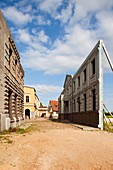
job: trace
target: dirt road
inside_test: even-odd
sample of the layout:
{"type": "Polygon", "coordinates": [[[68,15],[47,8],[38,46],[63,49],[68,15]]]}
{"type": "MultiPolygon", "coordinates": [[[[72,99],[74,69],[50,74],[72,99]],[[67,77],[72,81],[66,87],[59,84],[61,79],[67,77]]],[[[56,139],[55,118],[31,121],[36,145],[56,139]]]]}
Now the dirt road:
{"type": "Polygon", "coordinates": [[[0,141],[0,170],[113,170],[113,133],[104,132],[100,131],[84,131],[76,128],[74,125],[50,121],[44,119],[40,119],[36,121],[29,121],[24,124],[28,125],[32,124],[31,125],[27,133],[22,134],[10,133],[12,134],[0,135],[0,141]]]}

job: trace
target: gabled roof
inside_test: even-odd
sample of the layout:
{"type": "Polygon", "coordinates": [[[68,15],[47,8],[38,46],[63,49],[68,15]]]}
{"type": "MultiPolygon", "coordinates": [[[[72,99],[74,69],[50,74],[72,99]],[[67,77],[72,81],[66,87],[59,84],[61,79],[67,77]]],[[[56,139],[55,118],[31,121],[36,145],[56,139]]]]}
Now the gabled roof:
{"type": "Polygon", "coordinates": [[[57,112],[58,110],[58,101],[54,100],[50,100],[50,103],[52,107],[52,110],[57,112]]]}
{"type": "Polygon", "coordinates": [[[72,76],[67,74],[65,80],[64,85],[64,89],[65,87],[68,83],[71,79],[72,81],[72,76]]]}

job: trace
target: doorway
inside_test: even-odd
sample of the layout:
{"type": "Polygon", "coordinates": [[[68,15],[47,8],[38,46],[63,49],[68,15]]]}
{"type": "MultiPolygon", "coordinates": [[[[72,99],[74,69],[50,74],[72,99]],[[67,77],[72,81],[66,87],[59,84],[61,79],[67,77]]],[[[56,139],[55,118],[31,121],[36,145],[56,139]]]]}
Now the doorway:
{"type": "Polygon", "coordinates": [[[27,109],[25,111],[25,119],[30,119],[30,111],[31,110],[27,109]]]}

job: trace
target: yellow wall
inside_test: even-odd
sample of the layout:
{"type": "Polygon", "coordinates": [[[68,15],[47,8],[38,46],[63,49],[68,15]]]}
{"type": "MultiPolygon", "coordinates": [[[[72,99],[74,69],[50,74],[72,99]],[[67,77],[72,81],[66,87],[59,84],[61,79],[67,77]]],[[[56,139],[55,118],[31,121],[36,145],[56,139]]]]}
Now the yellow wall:
{"type": "Polygon", "coordinates": [[[26,108],[27,109],[28,109],[32,112],[36,111],[35,110],[34,105],[35,101],[35,97],[34,88],[28,87],[24,87],[24,112],[26,108]],[[29,103],[27,102],[26,104],[26,96],[29,96],[29,103]]]}

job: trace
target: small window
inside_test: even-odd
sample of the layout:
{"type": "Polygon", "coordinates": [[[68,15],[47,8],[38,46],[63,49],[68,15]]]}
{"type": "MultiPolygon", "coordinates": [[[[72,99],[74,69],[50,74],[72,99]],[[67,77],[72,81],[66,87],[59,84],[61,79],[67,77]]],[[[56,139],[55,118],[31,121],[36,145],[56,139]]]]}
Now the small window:
{"type": "Polygon", "coordinates": [[[15,61],[15,65],[17,65],[17,58],[15,61]]]}
{"type": "Polygon", "coordinates": [[[83,76],[84,80],[85,83],[87,78],[86,75],[86,69],[84,69],[83,74],[84,78],[83,76]]]}
{"type": "Polygon", "coordinates": [[[26,96],[26,102],[29,102],[29,96],[26,96]]]}
{"type": "Polygon", "coordinates": [[[95,73],[95,59],[93,59],[92,63],[91,61],[92,69],[92,75],[96,74],[95,73]]]}
{"type": "Polygon", "coordinates": [[[78,76],[78,88],[80,85],[80,76],[78,76]]]}
{"type": "Polygon", "coordinates": [[[78,108],[78,112],[80,112],[80,97],[77,98],[78,108]]]}
{"type": "Polygon", "coordinates": [[[92,109],[95,110],[96,110],[96,96],[95,89],[93,89],[92,92],[92,109]]]}
{"type": "Polygon", "coordinates": [[[12,50],[13,49],[9,48],[9,58],[12,54],[12,50]]]}
{"type": "Polygon", "coordinates": [[[75,91],[75,80],[73,83],[73,91],[75,91]]]}
{"type": "Polygon", "coordinates": [[[84,94],[84,111],[88,110],[87,109],[87,101],[86,94],[84,94]]]}

